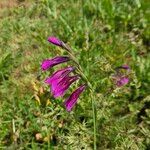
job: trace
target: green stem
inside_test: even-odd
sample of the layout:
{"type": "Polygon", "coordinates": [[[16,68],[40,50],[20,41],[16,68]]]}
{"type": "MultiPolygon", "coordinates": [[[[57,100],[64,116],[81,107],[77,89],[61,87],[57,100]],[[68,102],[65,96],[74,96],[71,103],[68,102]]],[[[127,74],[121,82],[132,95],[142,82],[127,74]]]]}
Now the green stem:
{"type": "Polygon", "coordinates": [[[97,143],[96,132],[96,117],[97,119],[96,115],[97,117],[96,112],[96,108],[94,98],[94,94],[95,93],[91,92],[92,96],[91,98],[92,106],[93,118],[94,132],[93,130],[94,134],[94,150],[98,149],[97,148],[96,143],[97,143]]]}
{"type": "Polygon", "coordinates": [[[92,109],[93,117],[93,121],[94,131],[93,129],[94,137],[94,150],[98,149],[97,148],[96,143],[97,138],[96,137],[96,117],[97,119],[96,114],[96,107],[94,99],[95,99],[94,90],[91,84],[88,79],[84,74],[80,65],[74,56],[71,52],[72,52],[71,48],[68,52],[72,60],[76,63],[78,72],[79,72],[83,79],[87,82],[88,86],[90,89],[91,94],[92,96],[91,95],[92,109]]]}
{"type": "Polygon", "coordinates": [[[80,65],[77,61],[73,54],[70,52],[68,52],[71,58],[77,65],[77,69],[80,74],[87,83],[89,87],[92,91],[94,91],[91,84],[87,78],[82,71],[82,69],[80,65]]]}

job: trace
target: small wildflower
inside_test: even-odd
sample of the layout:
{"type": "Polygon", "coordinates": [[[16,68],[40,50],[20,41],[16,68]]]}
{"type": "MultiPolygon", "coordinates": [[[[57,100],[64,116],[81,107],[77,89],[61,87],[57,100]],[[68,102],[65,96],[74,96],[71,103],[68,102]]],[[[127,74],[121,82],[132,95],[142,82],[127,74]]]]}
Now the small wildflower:
{"type": "Polygon", "coordinates": [[[121,66],[122,68],[123,69],[127,70],[131,68],[127,65],[123,65],[121,66]]]}
{"type": "Polygon", "coordinates": [[[50,84],[52,84],[52,82],[59,81],[61,80],[75,69],[74,67],[68,67],[57,71],[45,80],[45,83],[50,84]]]}
{"type": "Polygon", "coordinates": [[[48,38],[48,41],[53,44],[61,47],[63,42],[57,38],[52,36],[48,38]]]}
{"type": "Polygon", "coordinates": [[[41,66],[42,70],[47,70],[52,67],[61,63],[62,63],[66,62],[70,60],[70,58],[66,56],[58,56],[56,57],[51,59],[47,59],[42,62],[41,66]]]}
{"type": "Polygon", "coordinates": [[[64,96],[64,95],[66,91],[70,86],[72,83],[79,79],[79,76],[75,75],[77,76],[70,76],[72,77],[67,76],[60,81],[55,80],[55,82],[52,82],[51,87],[52,94],[55,98],[59,97],[64,96]]]}
{"type": "Polygon", "coordinates": [[[67,110],[68,111],[70,112],[74,106],[76,104],[79,97],[81,93],[85,90],[86,86],[85,85],[81,85],[79,88],[74,91],[64,103],[67,110]]]}
{"type": "Polygon", "coordinates": [[[120,87],[125,85],[129,83],[128,71],[130,71],[130,67],[127,65],[123,65],[116,68],[116,72],[115,76],[114,74],[112,78],[116,85],[116,86],[120,87]],[[122,69],[126,70],[124,71],[126,72],[122,72],[122,69]]]}
{"type": "Polygon", "coordinates": [[[59,46],[67,50],[67,51],[71,51],[71,48],[66,44],[62,41],[55,37],[51,36],[48,38],[48,40],[49,42],[57,46],[59,46]]]}
{"type": "Polygon", "coordinates": [[[127,65],[124,65],[120,66],[116,68],[117,70],[122,69],[129,70],[131,68],[127,65]]]}
{"type": "Polygon", "coordinates": [[[127,77],[123,77],[119,78],[119,79],[116,84],[118,87],[124,86],[124,85],[128,84],[129,80],[129,78],[127,77]]]}

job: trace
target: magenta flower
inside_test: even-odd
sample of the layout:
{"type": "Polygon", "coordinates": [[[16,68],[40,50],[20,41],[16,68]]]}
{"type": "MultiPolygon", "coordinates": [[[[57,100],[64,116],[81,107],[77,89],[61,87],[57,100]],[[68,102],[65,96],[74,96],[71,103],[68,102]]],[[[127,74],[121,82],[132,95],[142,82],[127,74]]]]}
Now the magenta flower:
{"type": "Polygon", "coordinates": [[[72,83],[76,81],[76,80],[80,78],[79,77],[78,75],[74,76],[71,76],[71,77],[66,74],[67,75],[63,75],[64,77],[57,78],[56,76],[56,78],[52,77],[51,79],[51,77],[46,79],[45,82],[50,85],[51,85],[51,88],[52,94],[55,98],[57,97],[64,96],[64,95],[66,91],[72,83]]]}
{"type": "Polygon", "coordinates": [[[63,79],[59,81],[60,80],[55,80],[55,82],[52,82],[51,87],[52,94],[54,97],[55,98],[59,97],[64,96],[65,93],[72,83],[79,79],[79,76],[75,75],[77,76],[70,76],[72,77],[68,76],[64,77],[63,79]]]}
{"type": "Polygon", "coordinates": [[[65,77],[75,69],[74,67],[68,67],[57,71],[45,80],[45,84],[46,83],[51,85],[54,81],[54,84],[57,80],[57,83],[65,77]]]}
{"type": "Polygon", "coordinates": [[[131,68],[127,65],[122,65],[121,68],[127,70],[129,70],[131,68]]]}
{"type": "Polygon", "coordinates": [[[48,40],[49,42],[53,44],[61,47],[63,42],[57,38],[52,36],[53,37],[49,37],[48,40]]]}
{"type": "Polygon", "coordinates": [[[53,44],[57,46],[59,46],[63,48],[68,51],[71,51],[71,48],[66,44],[62,41],[55,37],[52,36],[48,38],[48,41],[53,44]]]}
{"type": "Polygon", "coordinates": [[[85,85],[81,85],[79,88],[74,91],[64,103],[67,110],[68,111],[70,112],[74,106],[76,104],[79,97],[81,93],[85,90],[86,86],[85,85]]]}
{"type": "Polygon", "coordinates": [[[47,59],[42,62],[41,66],[42,70],[47,70],[52,67],[61,63],[62,63],[66,62],[70,60],[70,58],[66,56],[58,56],[56,57],[51,59],[47,59]]]}
{"type": "Polygon", "coordinates": [[[117,86],[120,87],[125,85],[129,82],[129,78],[127,77],[123,77],[119,78],[119,79],[116,83],[117,86]]]}
{"type": "Polygon", "coordinates": [[[116,68],[116,72],[115,75],[112,76],[112,78],[114,82],[116,85],[116,86],[120,87],[125,85],[129,83],[129,79],[128,75],[129,77],[130,67],[127,65],[124,65],[120,66],[116,68]],[[122,69],[126,71],[124,72],[122,72],[122,69]]]}
{"type": "Polygon", "coordinates": [[[130,70],[130,67],[127,65],[123,65],[116,68],[117,69],[119,70],[120,69],[130,70]]]}
{"type": "MultiPolygon", "coordinates": [[[[45,83],[47,83],[51,88],[51,92],[54,97],[55,98],[64,96],[64,95],[68,89],[74,82],[80,78],[79,75],[75,75],[73,76],[69,75],[75,70],[75,67],[70,66],[63,69],[61,69],[53,73],[50,77],[46,78],[45,83]]],[[[42,70],[44,71],[49,69],[54,66],[68,61],[71,60],[72,57],[62,56],[58,56],[51,59],[46,59],[42,62],[41,67],[42,70]]],[[[70,97],[66,100],[65,104],[68,111],[71,111],[72,108],[75,104],[76,103],[79,96],[85,88],[85,85],[82,85],[72,93],[70,97]]],[[[53,37],[49,37],[48,40],[49,42],[57,46],[59,46],[64,49],[71,53],[71,48],[66,44],[62,41],[57,38],[52,36],[53,37]]],[[[76,73],[75,71],[74,73],[76,73]]]]}

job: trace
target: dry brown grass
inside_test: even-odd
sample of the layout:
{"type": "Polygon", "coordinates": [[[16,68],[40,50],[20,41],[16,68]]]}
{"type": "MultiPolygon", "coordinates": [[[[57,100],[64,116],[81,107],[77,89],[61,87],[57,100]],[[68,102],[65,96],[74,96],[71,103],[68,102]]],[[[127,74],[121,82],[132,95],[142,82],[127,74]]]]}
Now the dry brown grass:
{"type": "Polygon", "coordinates": [[[25,7],[29,6],[29,1],[25,0],[0,0],[0,9],[8,9],[16,7],[22,5],[27,6],[25,7]]]}
{"type": "Polygon", "coordinates": [[[7,10],[10,10],[14,8],[20,7],[21,6],[25,6],[23,7],[28,8],[31,4],[31,0],[0,0],[0,19],[6,16],[10,15],[12,14],[7,14],[10,12],[7,10]]]}
{"type": "Polygon", "coordinates": [[[0,3],[0,9],[6,8],[10,8],[15,7],[19,4],[18,3],[16,0],[1,0],[0,3]]]}

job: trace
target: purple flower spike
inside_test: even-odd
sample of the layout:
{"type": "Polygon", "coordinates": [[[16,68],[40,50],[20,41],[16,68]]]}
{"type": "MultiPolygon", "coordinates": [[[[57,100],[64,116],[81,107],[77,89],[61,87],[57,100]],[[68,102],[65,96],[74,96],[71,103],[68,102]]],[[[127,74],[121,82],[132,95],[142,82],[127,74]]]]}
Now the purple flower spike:
{"type": "Polygon", "coordinates": [[[119,87],[126,85],[129,81],[129,78],[125,77],[121,77],[117,82],[116,85],[119,87]]]}
{"type": "Polygon", "coordinates": [[[54,82],[52,82],[51,86],[52,94],[54,97],[55,98],[59,97],[64,96],[64,95],[66,91],[70,86],[72,83],[79,79],[79,76],[75,75],[77,76],[70,76],[72,77],[68,76],[64,77],[63,79],[59,81],[59,80],[56,79],[54,82]]]}
{"type": "Polygon", "coordinates": [[[47,59],[42,62],[41,66],[42,70],[47,70],[52,67],[61,63],[62,63],[66,62],[70,60],[70,58],[65,56],[58,56],[56,57],[51,59],[47,59]]]}
{"type": "Polygon", "coordinates": [[[50,84],[50,85],[54,83],[52,82],[56,82],[57,80],[57,83],[65,77],[76,68],[72,67],[68,67],[63,69],[62,69],[55,72],[52,76],[48,77],[45,81],[45,83],[50,84]]]}
{"type": "Polygon", "coordinates": [[[76,104],[79,97],[81,93],[85,90],[86,86],[85,85],[81,85],[78,89],[76,89],[64,103],[66,108],[68,112],[70,112],[74,106],[76,104]]]}
{"type": "Polygon", "coordinates": [[[53,44],[61,47],[63,42],[57,38],[52,36],[53,37],[49,37],[48,40],[49,42],[53,44]]]}

